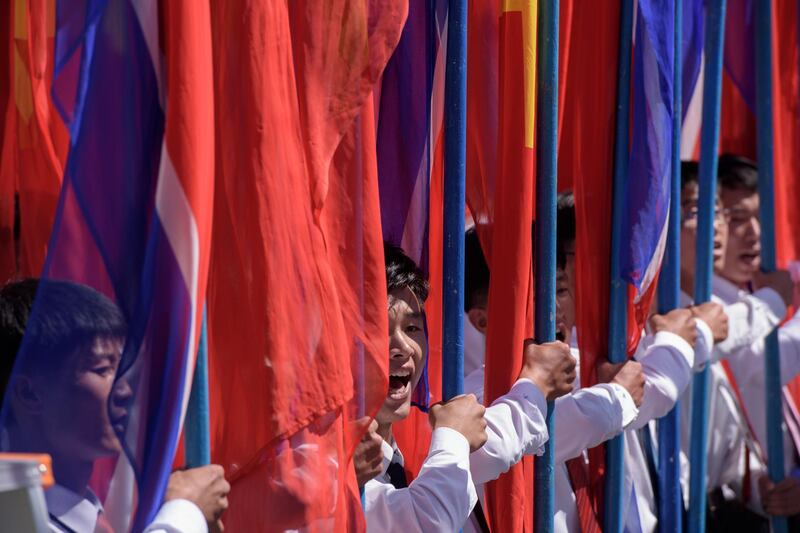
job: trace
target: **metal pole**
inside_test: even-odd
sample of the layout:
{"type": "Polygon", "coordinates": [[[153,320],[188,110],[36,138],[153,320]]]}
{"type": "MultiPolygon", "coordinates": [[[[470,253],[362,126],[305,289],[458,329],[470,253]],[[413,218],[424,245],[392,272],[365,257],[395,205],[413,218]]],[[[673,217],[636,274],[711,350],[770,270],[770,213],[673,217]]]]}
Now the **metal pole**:
{"type": "Polygon", "coordinates": [[[206,315],[204,310],[195,369],[190,396],[187,408],[185,427],[185,462],[188,468],[210,464],[210,425],[209,418],[207,349],[207,324],[206,315]]]}
{"type": "MultiPolygon", "coordinates": [[[[682,0],[675,0],[674,47],[672,161],[668,239],[658,289],[659,313],[666,313],[680,306],[680,224],[681,172],[680,149],[682,97],[682,0]]],[[[679,406],[677,401],[672,411],[658,421],[659,459],[658,463],[659,475],[659,531],[681,533],[683,504],[681,496],[679,451],[680,453],[679,406]]]]}
{"type": "Polygon", "coordinates": [[[446,56],[445,101],[444,202],[443,249],[443,395],[446,400],[463,393],[463,322],[465,198],[466,118],[467,18],[467,0],[449,0],[448,31],[446,56]]]}
{"type": "MultiPolygon", "coordinates": [[[[695,292],[694,299],[697,305],[710,300],[712,291],[714,220],[716,200],[721,91],[726,0],[709,0],[706,4],[705,68],[704,76],[699,189],[695,292]]],[[[689,533],[701,533],[705,532],[705,518],[707,494],[706,479],[707,465],[709,368],[695,375],[693,384],[690,456],[691,469],[690,486],[689,533]]]]}
{"type": "MultiPolygon", "coordinates": [[[[555,341],[556,222],[557,170],[559,7],[559,0],[539,0],[537,41],[537,77],[536,148],[537,154],[536,193],[535,280],[535,315],[534,334],[537,344],[555,341]]],[[[534,528],[537,533],[549,533],[553,531],[555,507],[554,470],[554,402],[548,402],[546,420],[550,439],[546,445],[544,455],[535,459],[535,471],[534,528]]]]}
{"type": "MultiPolygon", "coordinates": [[[[774,206],[774,179],[772,98],[771,1],[756,2],[756,28],[755,37],[757,140],[757,148],[759,168],[759,194],[760,200],[759,211],[761,226],[761,269],[766,272],[774,271],[776,267],[776,252],[774,206]]],[[[766,338],[765,378],[767,439],[769,475],[772,481],[777,483],[785,478],[782,426],[782,390],[780,374],[780,353],[777,328],[766,338]]],[[[773,532],[785,533],[788,529],[786,517],[772,516],[771,523],[773,532]]]]}
{"type": "MultiPolygon", "coordinates": [[[[609,361],[613,363],[626,361],[627,327],[627,285],[621,276],[620,252],[625,190],[628,172],[629,144],[630,92],[633,9],[633,0],[625,0],[621,3],[620,38],[618,64],[617,107],[616,114],[614,160],[610,281],[609,328],[609,361]]],[[[608,533],[620,533],[623,527],[624,443],[623,436],[619,435],[606,443],[606,464],[604,530],[608,533]]]]}

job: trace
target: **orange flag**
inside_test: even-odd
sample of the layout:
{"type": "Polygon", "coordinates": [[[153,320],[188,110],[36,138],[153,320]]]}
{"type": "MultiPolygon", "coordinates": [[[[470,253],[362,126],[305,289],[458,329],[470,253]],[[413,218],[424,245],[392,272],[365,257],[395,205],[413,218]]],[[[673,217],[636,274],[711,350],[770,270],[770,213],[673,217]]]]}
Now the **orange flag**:
{"type": "Polygon", "coordinates": [[[0,232],[4,231],[12,217],[7,209],[14,209],[14,193],[18,199],[19,235],[16,249],[19,253],[14,265],[1,264],[0,278],[5,279],[14,276],[38,276],[42,269],[56,208],[68,145],[67,131],[53,104],[50,90],[52,85],[55,18],[55,0],[13,0],[10,4],[10,33],[12,37],[10,62],[11,78],[10,103],[7,111],[0,174],[0,203],[1,215],[0,232]]]}
{"type": "Polygon", "coordinates": [[[351,423],[355,417],[375,415],[385,396],[387,376],[386,296],[377,190],[373,115],[368,96],[399,39],[407,8],[406,2],[359,0],[268,2],[224,0],[212,3],[217,164],[213,238],[208,303],[213,460],[225,466],[232,486],[226,524],[234,531],[275,531],[305,526],[314,531],[356,531],[364,528],[350,455],[362,429],[351,423]]]}
{"type": "MultiPolygon", "coordinates": [[[[523,340],[532,335],[532,251],[531,226],[534,210],[534,112],[537,3],[533,0],[503,1],[499,15],[499,49],[497,154],[494,192],[491,246],[487,247],[493,282],[490,286],[488,305],[489,325],[486,342],[485,401],[487,405],[507,392],[517,378],[521,364],[523,340]]],[[[528,457],[486,487],[487,509],[492,529],[496,531],[532,531],[533,487],[532,459],[528,457]]]]}

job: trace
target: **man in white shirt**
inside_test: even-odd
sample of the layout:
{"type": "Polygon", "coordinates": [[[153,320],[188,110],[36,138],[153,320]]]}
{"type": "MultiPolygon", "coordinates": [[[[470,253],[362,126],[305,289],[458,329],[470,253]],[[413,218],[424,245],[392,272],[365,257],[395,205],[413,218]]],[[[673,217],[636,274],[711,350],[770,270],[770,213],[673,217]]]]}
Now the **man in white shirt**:
{"type": "Polygon", "coordinates": [[[411,394],[421,374],[427,343],[421,307],[427,295],[427,283],[416,265],[398,248],[386,245],[385,252],[389,300],[390,382],[386,401],[378,414],[376,433],[382,437],[382,467],[379,476],[365,483],[365,512],[368,529],[376,531],[456,531],[463,528],[477,499],[474,483],[483,483],[499,476],[525,455],[540,450],[548,438],[545,424],[546,400],[568,392],[574,379],[574,363],[567,346],[559,343],[541,346],[526,342],[523,368],[511,391],[487,409],[477,402],[474,395],[463,396],[431,407],[430,415],[433,432],[429,453],[416,479],[408,484],[404,473],[402,456],[391,435],[391,424],[409,414],[411,394]]]}
{"type": "MultiPolygon", "coordinates": [[[[724,265],[718,272],[719,278],[715,279],[714,294],[726,303],[735,303],[765,284],[764,276],[760,274],[760,242],[761,230],[759,218],[758,169],[754,162],[736,156],[724,155],[720,157],[719,172],[720,195],[728,216],[728,240],[724,265]]],[[[789,516],[800,514],[800,474],[798,456],[800,441],[800,418],[794,401],[784,388],[783,393],[784,405],[783,430],[786,479],[775,488],[768,480],[763,481],[762,504],[767,513],[789,516]]],[[[764,450],[767,440],[764,365],[765,344],[762,338],[735,351],[727,357],[744,405],[744,410],[759,444],[764,450]]],[[[800,374],[800,317],[797,313],[778,329],[781,366],[781,382],[784,386],[800,374]]],[[[791,305],[794,288],[788,272],[772,274],[773,287],[778,288],[777,280],[783,280],[783,288],[778,290],[786,306],[791,305]]],[[[783,318],[779,304],[770,306],[774,316],[779,320],[783,318]]]]}
{"type": "MultiPolygon", "coordinates": [[[[568,460],[580,457],[583,451],[619,434],[638,414],[637,407],[644,392],[644,378],[640,364],[632,361],[622,365],[614,365],[608,382],[580,390],[576,379],[574,392],[556,399],[555,423],[556,433],[555,464],[556,506],[555,525],[557,531],[575,531],[581,525],[567,464],[568,460]]],[[[467,231],[465,257],[465,310],[468,317],[464,328],[474,332],[472,346],[464,348],[480,355],[480,365],[465,377],[465,391],[472,392],[482,401],[484,385],[484,373],[483,356],[488,319],[486,311],[489,282],[489,270],[479,244],[477,234],[474,228],[467,231]]],[[[571,324],[574,319],[574,309],[565,303],[571,295],[564,269],[560,267],[557,279],[556,293],[557,313],[557,338],[568,343],[571,324]]],[[[571,465],[574,477],[582,472],[575,472],[576,465],[571,465]]]]}
{"type": "MultiPolygon", "coordinates": [[[[714,342],[710,368],[708,434],[708,462],[707,485],[710,496],[710,511],[707,521],[711,529],[727,530],[735,525],[757,530],[767,526],[766,520],[755,513],[762,512],[755,478],[749,474],[749,470],[762,472],[764,468],[764,457],[745,416],[735,388],[728,378],[728,363],[722,362],[742,347],[749,346],[770,332],[779,322],[785,311],[785,305],[777,290],[784,290],[785,282],[781,273],[761,275],[762,287],[753,293],[725,302],[713,294],[711,303],[701,305],[696,309],[708,311],[701,317],[713,332],[714,342]],[[727,318],[728,328],[723,327],[722,317],[727,318]]],[[[681,305],[691,305],[694,291],[696,260],[696,239],[699,191],[697,162],[683,162],[682,167],[681,218],[681,305]]],[[[681,400],[682,482],[685,500],[688,504],[690,430],[691,424],[691,388],[688,388],[681,400]]],[[[714,223],[714,270],[719,273],[724,267],[728,241],[728,212],[718,198],[714,223]]],[[[714,287],[720,282],[714,279],[714,287]]]]}
{"type": "MultiPolygon", "coordinates": [[[[637,418],[624,427],[625,453],[625,473],[623,491],[623,506],[624,526],[630,530],[653,531],[657,525],[657,505],[653,488],[657,480],[652,478],[646,449],[648,442],[655,440],[650,432],[649,424],[669,412],[675,404],[679,396],[688,386],[696,361],[708,361],[708,353],[702,346],[711,346],[711,338],[700,340],[705,334],[700,320],[692,316],[694,310],[679,309],[665,315],[655,315],[650,319],[649,334],[644,335],[635,355],[635,360],[641,363],[645,379],[645,387],[637,418]]],[[[574,295],[575,280],[574,276],[575,234],[574,201],[570,193],[560,195],[558,208],[559,248],[567,275],[570,292],[574,295]]],[[[574,297],[564,301],[570,308],[565,315],[574,324],[574,297]]],[[[610,379],[602,364],[598,369],[598,380],[610,379]]]]}
{"type": "MultiPolygon", "coordinates": [[[[115,380],[126,332],[125,320],[115,304],[93,289],[70,282],[25,280],[5,285],[0,291],[0,396],[3,400],[3,442],[8,451],[46,453],[51,456],[56,485],[45,492],[51,529],[58,532],[111,531],[101,503],[88,486],[95,460],[119,454],[121,448],[117,435],[127,419],[127,405],[132,393],[125,379],[115,380]],[[35,296],[38,302],[37,315],[31,315],[35,296]],[[25,336],[24,356],[16,358],[25,336]]],[[[227,506],[228,485],[221,467],[210,466],[173,474],[166,492],[165,502],[147,531],[153,533],[195,533],[221,529],[220,516],[227,506]]]]}

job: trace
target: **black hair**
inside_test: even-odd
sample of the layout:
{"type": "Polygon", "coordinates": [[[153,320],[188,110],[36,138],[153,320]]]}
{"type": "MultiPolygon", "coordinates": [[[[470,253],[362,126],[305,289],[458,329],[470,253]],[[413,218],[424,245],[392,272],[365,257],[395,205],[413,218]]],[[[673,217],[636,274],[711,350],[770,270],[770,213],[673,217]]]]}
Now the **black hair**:
{"type": "Polygon", "coordinates": [[[754,193],[758,192],[758,171],[757,164],[753,161],[749,159],[731,154],[722,154],[719,159],[718,174],[719,184],[721,188],[732,190],[743,190],[754,193]]]}
{"type": "Polygon", "coordinates": [[[485,304],[488,294],[490,278],[489,268],[481,247],[476,228],[474,227],[466,231],[465,236],[465,289],[464,287],[465,309],[466,312],[475,307],[480,305],[485,304]]]}
{"type": "Polygon", "coordinates": [[[401,248],[384,242],[384,255],[386,270],[387,294],[399,289],[408,288],[422,304],[427,299],[429,288],[428,282],[423,272],[411,258],[407,256],[401,248]]]}
{"type": "Polygon", "coordinates": [[[25,344],[26,356],[19,364],[19,371],[52,375],[60,369],[60,364],[67,356],[99,337],[125,339],[126,325],[122,312],[110,299],[93,289],[73,282],[30,279],[8,283],[0,289],[0,401],[4,395],[18,353],[22,345],[23,337],[27,339],[25,344]],[[32,313],[35,298],[37,303],[36,313],[32,313]]]}
{"type": "Polygon", "coordinates": [[[692,183],[699,183],[699,165],[697,161],[681,161],[681,190],[682,190],[692,183]]]}
{"type": "Polygon", "coordinates": [[[576,238],[576,233],[575,202],[573,193],[570,190],[559,194],[557,200],[557,237],[556,252],[557,266],[563,269],[566,265],[566,248],[567,244],[574,242],[576,238]]]}

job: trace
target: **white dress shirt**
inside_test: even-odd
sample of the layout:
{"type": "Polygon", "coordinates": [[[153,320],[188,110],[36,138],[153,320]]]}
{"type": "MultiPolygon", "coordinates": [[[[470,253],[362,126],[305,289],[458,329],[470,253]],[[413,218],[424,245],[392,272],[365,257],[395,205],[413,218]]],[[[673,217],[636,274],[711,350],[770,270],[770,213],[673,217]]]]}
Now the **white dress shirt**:
{"type": "MultiPolygon", "coordinates": [[[[662,331],[653,336],[646,336],[640,344],[635,357],[642,365],[645,378],[645,388],[637,419],[624,432],[625,449],[624,456],[623,515],[626,527],[648,533],[655,531],[657,524],[657,506],[653,490],[653,483],[657,481],[650,478],[647,458],[637,430],[644,428],[648,432],[650,422],[667,414],[674,406],[680,396],[690,383],[695,357],[695,350],[681,337],[672,333],[662,331]]],[[[711,347],[713,340],[706,339],[706,344],[711,347]]],[[[707,360],[709,354],[701,355],[707,360]]]]}
{"type": "MultiPolygon", "coordinates": [[[[765,351],[765,343],[763,335],[751,343],[735,350],[727,357],[739,388],[746,412],[755,432],[756,438],[763,449],[767,444],[765,381],[764,363],[765,351]]],[[[800,311],[778,329],[778,337],[780,348],[781,383],[785,385],[792,381],[800,372],[800,311]]],[[[724,302],[729,304],[744,300],[752,296],[722,278],[715,278],[713,286],[714,294],[724,302]]],[[[796,465],[795,457],[797,452],[793,441],[784,424],[782,424],[784,440],[784,462],[787,476],[796,465]]],[[[768,301],[759,317],[761,321],[765,325],[780,319],[786,313],[782,302],[768,301]]],[[[755,478],[762,473],[757,472],[755,478]]]]}
{"type": "Polygon", "coordinates": [[[567,460],[581,456],[582,460],[587,461],[585,450],[592,448],[620,434],[638,415],[638,410],[631,396],[625,388],[616,383],[598,384],[584,389],[580,389],[580,355],[577,348],[572,348],[572,353],[577,362],[574,392],[556,400],[555,421],[555,439],[554,462],[555,504],[554,531],[566,533],[580,531],[580,519],[578,515],[576,498],[566,464],[567,460]]]}
{"type": "MultiPolygon", "coordinates": [[[[785,310],[782,300],[773,289],[763,288],[753,294],[744,295],[740,300],[728,304],[713,294],[712,301],[722,304],[728,319],[728,338],[714,346],[709,376],[709,393],[707,487],[710,492],[719,488],[726,498],[743,501],[743,482],[745,478],[745,456],[749,448],[751,469],[763,471],[763,457],[748,428],[734,391],[720,362],[741,348],[749,346],[768,333],[778,324],[785,310]]],[[[681,479],[684,501],[688,506],[689,494],[690,470],[689,456],[691,437],[692,387],[688,387],[681,399],[681,479]]],[[[754,486],[757,480],[751,479],[751,499],[749,504],[755,511],[760,509],[758,493],[754,486]]],[[[688,294],[681,292],[681,306],[693,305],[692,299],[688,294]]]]}
{"type": "MultiPolygon", "coordinates": [[[[94,494],[89,489],[85,498],[60,485],[55,485],[45,491],[50,523],[50,530],[57,533],[73,533],[94,532],[98,517],[103,511],[102,505],[94,494]]],[[[162,505],[153,521],[146,529],[144,533],[207,533],[208,529],[206,521],[200,509],[193,503],[187,500],[178,499],[169,501],[162,505]]]]}
{"type": "Polygon", "coordinates": [[[384,458],[382,474],[366,483],[364,493],[366,526],[369,532],[425,533],[430,532],[454,532],[459,530],[467,519],[477,500],[477,496],[470,471],[470,455],[469,444],[465,437],[455,430],[444,427],[433,431],[428,455],[417,477],[405,488],[397,489],[391,483],[387,471],[392,461],[403,464],[402,455],[396,447],[384,441],[382,445],[384,458]]]}

